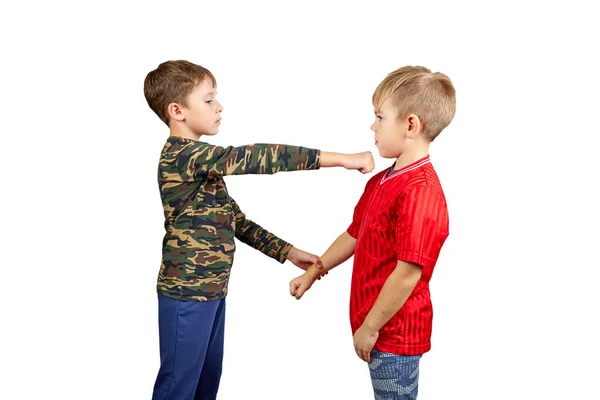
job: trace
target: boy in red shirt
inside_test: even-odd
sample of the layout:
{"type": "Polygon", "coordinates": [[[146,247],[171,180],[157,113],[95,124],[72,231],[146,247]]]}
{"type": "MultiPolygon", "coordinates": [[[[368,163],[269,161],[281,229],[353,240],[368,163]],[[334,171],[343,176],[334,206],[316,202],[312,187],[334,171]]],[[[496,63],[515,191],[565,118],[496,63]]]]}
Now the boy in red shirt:
{"type": "Polygon", "coordinates": [[[371,128],[375,133],[375,143],[382,157],[396,159],[395,164],[370,179],[354,211],[353,221],[347,230],[335,240],[322,257],[322,270],[312,266],[304,274],[290,281],[290,291],[298,300],[320,276],[354,256],[350,303],[350,316],[356,354],[368,363],[376,399],[416,399],[418,391],[418,369],[420,356],[429,350],[432,325],[432,307],[429,290],[429,282],[442,246],[448,235],[448,214],[444,194],[428,153],[430,144],[451,121],[455,113],[455,90],[449,78],[441,73],[432,73],[428,68],[407,66],[390,73],[380,84],[372,97],[376,118],[371,128]]]}

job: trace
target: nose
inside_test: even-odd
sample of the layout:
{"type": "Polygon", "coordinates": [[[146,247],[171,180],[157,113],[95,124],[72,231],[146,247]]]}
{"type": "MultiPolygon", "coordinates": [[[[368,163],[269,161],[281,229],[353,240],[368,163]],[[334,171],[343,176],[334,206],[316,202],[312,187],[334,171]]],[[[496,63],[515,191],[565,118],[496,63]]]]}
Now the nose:
{"type": "Polygon", "coordinates": [[[221,103],[217,101],[217,113],[219,113],[223,111],[223,107],[221,103]]]}
{"type": "Polygon", "coordinates": [[[371,125],[370,129],[374,132],[376,133],[376,124],[375,122],[371,125]]]}

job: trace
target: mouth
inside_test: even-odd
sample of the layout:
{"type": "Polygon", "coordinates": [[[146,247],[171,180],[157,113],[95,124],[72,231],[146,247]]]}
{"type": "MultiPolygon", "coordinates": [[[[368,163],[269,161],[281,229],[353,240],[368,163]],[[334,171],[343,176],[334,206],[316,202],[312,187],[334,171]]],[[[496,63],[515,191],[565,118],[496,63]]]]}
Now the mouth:
{"type": "Polygon", "coordinates": [[[216,122],[217,125],[220,125],[221,119],[218,119],[216,122]]]}

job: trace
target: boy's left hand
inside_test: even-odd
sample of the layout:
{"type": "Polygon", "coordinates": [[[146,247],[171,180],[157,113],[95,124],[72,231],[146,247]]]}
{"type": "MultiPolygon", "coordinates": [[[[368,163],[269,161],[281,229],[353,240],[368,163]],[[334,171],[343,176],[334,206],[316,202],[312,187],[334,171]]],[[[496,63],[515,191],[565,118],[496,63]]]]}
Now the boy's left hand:
{"type": "Polygon", "coordinates": [[[379,336],[379,332],[370,329],[363,324],[354,334],[354,345],[356,353],[364,362],[371,363],[371,352],[379,336]]]}
{"type": "Polygon", "coordinates": [[[295,265],[303,270],[305,270],[310,266],[314,264],[318,269],[322,268],[322,263],[319,257],[315,255],[306,252],[298,249],[294,247],[292,247],[288,254],[286,258],[290,261],[295,265]]]}

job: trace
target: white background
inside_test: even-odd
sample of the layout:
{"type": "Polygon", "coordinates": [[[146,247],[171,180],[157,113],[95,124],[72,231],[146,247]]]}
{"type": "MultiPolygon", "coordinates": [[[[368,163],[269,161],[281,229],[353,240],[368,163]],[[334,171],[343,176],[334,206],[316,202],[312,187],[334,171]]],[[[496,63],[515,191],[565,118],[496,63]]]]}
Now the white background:
{"type": "MultiPolygon", "coordinates": [[[[588,2],[464,2],[456,1],[270,2],[98,2],[5,2],[0,6],[2,154],[2,321],[0,399],[149,399],[159,365],[156,287],[163,223],[156,174],[159,152],[169,132],[147,106],[143,94],[143,77],[163,60],[186,59],[207,67],[216,75],[224,119],[214,144],[287,143],[343,152],[373,151],[371,94],[387,73],[403,65],[423,65],[451,76],[457,90],[458,107],[455,119],[432,146],[431,155],[448,199],[452,227],[431,283],[434,312],[433,349],[421,359],[420,399],[596,399],[599,349],[597,269],[598,225],[598,36],[597,18],[588,2]]],[[[348,316],[351,261],[327,275],[299,303],[288,295],[288,281],[301,271],[289,263],[282,265],[241,244],[236,255],[228,299],[224,369],[219,399],[372,399],[368,367],[354,354],[348,316]]],[[[319,254],[350,224],[353,208],[369,176],[352,171],[331,170],[227,178],[229,189],[249,217],[302,249],[319,254]]],[[[392,162],[376,158],[377,172],[392,162]]]]}

